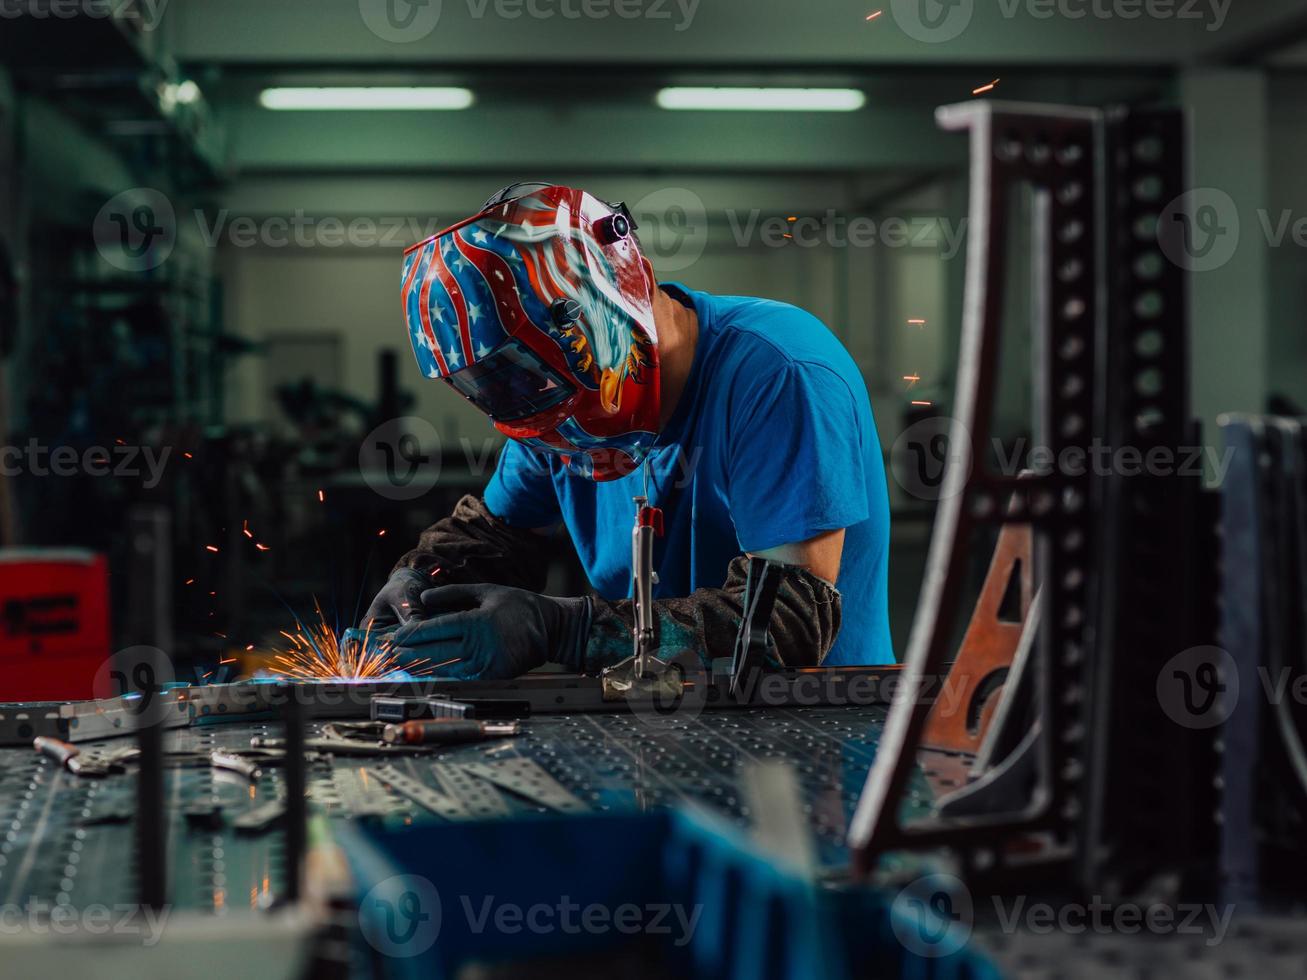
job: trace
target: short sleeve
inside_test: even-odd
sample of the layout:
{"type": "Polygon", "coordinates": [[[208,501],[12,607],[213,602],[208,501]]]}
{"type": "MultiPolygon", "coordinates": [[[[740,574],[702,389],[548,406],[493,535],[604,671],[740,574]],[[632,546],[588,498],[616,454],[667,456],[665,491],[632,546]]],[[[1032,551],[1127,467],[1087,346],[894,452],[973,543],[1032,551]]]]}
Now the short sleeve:
{"type": "Polygon", "coordinates": [[[869,517],[863,432],[866,423],[845,380],[827,367],[794,361],[750,385],[738,404],[730,439],[729,502],[740,548],[745,551],[756,551],[810,539],[820,533],[856,525],[869,517]]]}
{"type": "Polygon", "coordinates": [[[484,495],[485,504],[495,516],[512,526],[531,529],[551,527],[561,522],[561,513],[549,463],[542,454],[510,439],[499,456],[495,472],[487,485],[484,495]]]}

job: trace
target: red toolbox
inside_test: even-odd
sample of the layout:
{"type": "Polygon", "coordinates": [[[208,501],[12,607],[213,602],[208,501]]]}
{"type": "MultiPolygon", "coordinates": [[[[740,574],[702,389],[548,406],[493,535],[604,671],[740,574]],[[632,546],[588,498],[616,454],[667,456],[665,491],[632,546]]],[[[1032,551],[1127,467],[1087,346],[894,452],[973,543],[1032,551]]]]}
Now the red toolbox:
{"type": "Polygon", "coordinates": [[[72,549],[0,549],[0,702],[93,698],[93,680],[97,670],[111,652],[107,565],[104,555],[72,549]]]}

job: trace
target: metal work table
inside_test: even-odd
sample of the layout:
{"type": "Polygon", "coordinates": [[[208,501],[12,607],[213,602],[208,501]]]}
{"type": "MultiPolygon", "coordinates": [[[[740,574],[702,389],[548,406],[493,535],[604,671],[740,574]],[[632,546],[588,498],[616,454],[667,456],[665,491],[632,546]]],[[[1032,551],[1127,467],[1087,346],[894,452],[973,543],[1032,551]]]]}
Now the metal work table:
{"type": "MultiPolygon", "coordinates": [[[[325,814],[330,821],[438,819],[383,784],[375,770],[389,764],[435,790],[432,761],[463,763],[515,757],[532,759],[593,810],[647,809],[675,804],[704,806],[745,826],[751,819],[738,782],[744,765],[755,760],[786,760],[797,772],[823,867],[846,867],[845,828],[875,751],[887,709],[879,704],[853,707],[757,708],[662,717],[630,713],[537,715],[526,720],[518,737],[449,748],[429,749],[399,758],[321,756],[307,770],[310,811],[325,814]]],[[[134,901],[133,829],[136,774],[131,770],[102,779],[78,778],[29,748],[0,748],[0,902],[22,907],[34,902],[114,905],[134,901]]],[[[232,826],[239,814],[276,800],[284,785],[281,767],[266,766],[256,780],[204,766],[174,766],[164,771],[168,835],[168,893],[177,908],[218,913],[273,902],[284,888],[283,835],[273,827],[251,833],[232,826]]],[[[164,732],[165,750],[249,747],[252,736],[280,737],[281,724],[271,719],[196,725],[164,732]]],[[[907,816],[925,812],[933,795],[922,772],[917,773],[907,816]]],[[[497,793],[513,816],[541,809],[508,791],[497,793]]],[[[122,737],[95,743],[96,749],[131,743],[122,737]]],[[[323,722],[311,722],[309,736],[320,734],[323,722]]]]}

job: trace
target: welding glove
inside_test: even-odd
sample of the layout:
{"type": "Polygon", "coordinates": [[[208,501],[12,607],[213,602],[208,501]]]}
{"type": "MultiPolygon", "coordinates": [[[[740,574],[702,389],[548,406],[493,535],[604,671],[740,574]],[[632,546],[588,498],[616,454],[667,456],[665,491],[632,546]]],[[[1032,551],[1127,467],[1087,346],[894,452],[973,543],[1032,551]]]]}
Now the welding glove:
{"type": "Polygon", "coordinates": [[[429,589],[421,593],[421,619],[414,619],[394,633],[391,650],[406,668],[418,674],[467,680],[502,680],[516,677],[547,662],[579,664],[589,629],[591,600],[587,598],[562,598],[545,596],[522,589],[491,584],[462,584],[429,589]]]}
{"type": "Polygon", "coordinates": [[[406,624],[414,614],[421,611],[421,593],[432,585],[429,577],[411,568],[401,568],[394,571],[383,588],[377,594],[360,623],[361,628],[382,628],[398,624],[406,624]]]}

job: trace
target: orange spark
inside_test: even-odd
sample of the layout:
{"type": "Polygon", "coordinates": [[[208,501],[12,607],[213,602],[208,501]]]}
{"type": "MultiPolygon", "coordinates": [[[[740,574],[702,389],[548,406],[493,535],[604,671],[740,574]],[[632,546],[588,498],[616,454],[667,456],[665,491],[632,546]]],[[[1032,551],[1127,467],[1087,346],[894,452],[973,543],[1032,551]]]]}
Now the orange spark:
{"type": "Polygon", "coordinates": [[[379,678],[401,669],[414,673],[427,673],[432,669],[425,658],[402,666],[397,655],[392,652],[388,638],[369,647],[372,626],[370,622],[362,640],[352,637],[345,641],[328,625],[321,607],[315,599],[314,606],[318,619],[293,635],[285,631],[278,631],[293,644],[282,649],[273,658],[278,665],[271,668],[274,673],[296,679],[351,678],[379,678]]]}
{"type": "Polygon", "coordinates": [[[183,454],[184,458],[189,459],[193,459],[193,457],[192,453],[188,452],[184,452],[183,454]]]}
{"type": "Polygon", "coordinates": [[[213,553],[218,553],[220,549],[216,546],[212,545],[206,545],[206,550],[213,553]]]}
{"type": "Polygon", "coordinates": [[[325,502],[325,494],[324,490],[320,489],[318,491],[318,496],[319,502],[325,502]]]}
{"type": "Polygon", "coordinates": [[[997,78],[987,84],[979,87],[972,91],[972,95],[979,95],[993,90],[1001,79],[997,78]]]}
{"type": "Polygon", "coordinates": [[[883,10],[878,10],[866,16],[865,20],[869,22],[879,18],[883,14],[883,10]]]}
{"type": "Polygon", "coordinates": [[[914,406],[931,406],[932,402],[928,401],[918,400],[914,400],[910,403],[914,406]]]}
{"type": "Polygon", "coordinates": [[[257,550],[262,551],[270,551],[270,547],[260,542],[256,542],[255,546],[257,550]]]}
{"type": "Polygon", "coordinates": [[[915,318],[917,319],[910,319],[906,322],[910,325],[915,326],[923,326],[927,323],[925,319],[915,318]]]}

